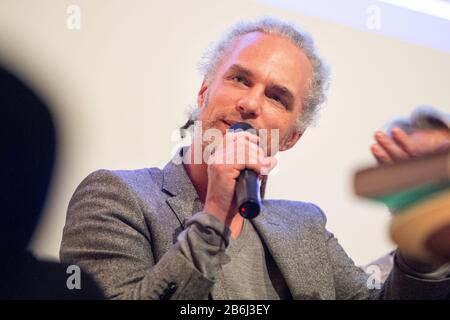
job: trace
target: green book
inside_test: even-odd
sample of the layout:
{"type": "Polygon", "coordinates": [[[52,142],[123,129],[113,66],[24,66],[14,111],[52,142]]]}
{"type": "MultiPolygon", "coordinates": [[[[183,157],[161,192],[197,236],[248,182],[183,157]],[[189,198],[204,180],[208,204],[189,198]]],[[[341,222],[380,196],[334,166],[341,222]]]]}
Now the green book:
{"type": "Polygon", "coordinates": [[[438,153],[418,158],[411,159],[393,164],[367,168],[357,171],[354,177],[354,190],[357,195],[382,202],[392,209],[401,211],[440,192],[450,188],[450,150],[442,153],[438,153]]]}
{"type": "Polygon", "coordinates": [[[450,182],[443,182],[445,183],[426,185],[406,189],[398,192],[379,196],[372,198],[378,201],[382,202],[392,210],[398,211],[399,214],[401,211],[407,209],[417,203],[431,198],[435,195],[441,192],[446,190],[450,190],[450,182]]]}

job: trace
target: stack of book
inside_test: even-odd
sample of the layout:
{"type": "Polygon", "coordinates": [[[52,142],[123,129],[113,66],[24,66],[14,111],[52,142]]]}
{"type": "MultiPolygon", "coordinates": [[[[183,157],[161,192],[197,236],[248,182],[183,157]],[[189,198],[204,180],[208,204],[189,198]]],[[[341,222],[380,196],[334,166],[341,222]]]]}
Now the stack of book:
{"type": "Polygon", "coordinates": [[[354,179],[354,190],[357,195],[379,201],[387,205],[393,214],[390,226],[390,235],[392,239],[405,253],[423,260],[434,261],[450,261],[450,151],[417,158],[393,164],[363,169],[356,172],[354,179]]]}

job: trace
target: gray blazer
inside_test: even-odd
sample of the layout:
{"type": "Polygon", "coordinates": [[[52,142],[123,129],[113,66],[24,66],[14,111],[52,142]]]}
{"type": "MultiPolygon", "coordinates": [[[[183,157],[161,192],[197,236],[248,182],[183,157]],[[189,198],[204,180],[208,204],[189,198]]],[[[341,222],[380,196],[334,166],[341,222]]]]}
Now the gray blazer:
{"type": "MultiPolygon", "coordinates": [[[[207,299],[214,285],[215,298],[225,298],[224,289],[202,275],[180,251],[176,243],[177,236],[184,228],[185,223],[196,211],[197,193],[185,171],[183,165],[170,162],[162,170],[155,168],[127,171],[97,171],[88,176],[78,187],[69,204],[60,252],[61,262],[78,265],[96,279],[108,298],[137,299],[207,299]]],[[[374,298],[397,299],[429,298],[436,299],[448,297],[450,290],[450,279],[439,281],[424,280],[407,275],[396,264],[381,290],[367,288],[368,277],[346,254],[334,236],[325,229],[326,217],[318,207],[309,203],[279,200],[264,200],[261,212],[252,222],[277,264],[294,299],[369,299],[374,298]]]]}

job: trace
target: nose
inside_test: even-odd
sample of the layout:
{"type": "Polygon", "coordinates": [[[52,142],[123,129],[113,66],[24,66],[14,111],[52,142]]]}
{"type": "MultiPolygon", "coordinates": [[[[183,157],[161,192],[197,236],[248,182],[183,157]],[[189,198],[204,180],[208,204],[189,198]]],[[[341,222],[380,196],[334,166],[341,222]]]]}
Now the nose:
{"type": "Polygon", "coordinates": [[[236,109],[241,115],[242,119],[256,118],[260,115],[261,111],[262,103],[262,91],[257,88],[252,88],[252,90],[248,90],[238,101],[236,105],[236,109]]]}

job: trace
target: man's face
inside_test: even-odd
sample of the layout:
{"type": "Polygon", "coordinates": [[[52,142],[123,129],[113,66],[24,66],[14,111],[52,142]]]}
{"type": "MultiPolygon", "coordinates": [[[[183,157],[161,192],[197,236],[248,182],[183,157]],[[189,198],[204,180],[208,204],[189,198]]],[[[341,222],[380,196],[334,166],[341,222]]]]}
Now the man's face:
{"type": "Polygon", "coordinates": [[[204,82],[198,95],[198,105],[203,108],[199,117],[203,124],[203,130],[214,128],[221,130],[223,134],[235,122],[244,121],[250,124],[256,129],[279,129],[279,150],[286,150],[293,146],[302,134],[295,131],[296,120],[302,110],[302,100],[308,89],[308,84],[312,74],[312,67],[304,52],[287,39],[276,35],[269,35],[259,32],[253,32],[235,39],[230,48],[218,67],[213,79],[208,83],[204,82]]]}

